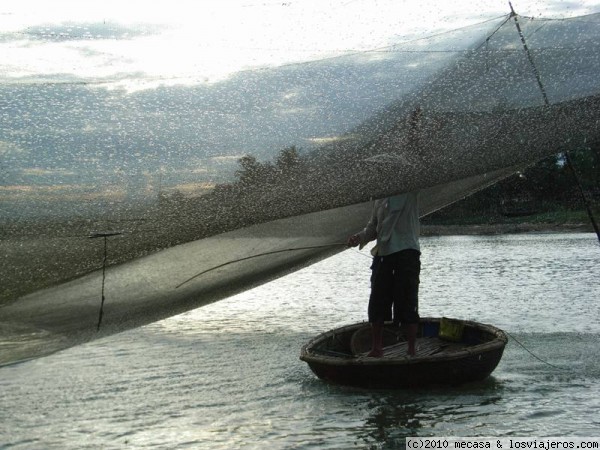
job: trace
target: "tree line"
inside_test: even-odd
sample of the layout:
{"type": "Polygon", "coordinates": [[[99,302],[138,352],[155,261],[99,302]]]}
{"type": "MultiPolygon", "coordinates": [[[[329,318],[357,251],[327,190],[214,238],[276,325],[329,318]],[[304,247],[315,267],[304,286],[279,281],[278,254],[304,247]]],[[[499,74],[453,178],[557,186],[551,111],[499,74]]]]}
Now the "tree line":
{"type": "MultiPolygon", "coordinates": [[[[580,210],[584,208],[579,182],[586,196],[596,208],[600,200],[600,143],[570,153],[575,175],[567,163],[564,154],[558,154],[544,159],[522,171],[487,188],[428,217],[425,221],[432,222],[448,220],[457,222],[466,217],[486,217],[493,220],[502,216],[525,215],[554,210],[580,210]]],[[[232,182],[217,184],[206,200],[231,198],[250,193],[257,190],[265,190],[298,180],[311,169],[308,160],[296,146],[289,146],[280,151],[273,162],[268,161],[262,162],[252,155],[245,155],[238,160],[238,168],[235,172],[235,178],[232,182]]],[[[161,202],[180,206],[187,200],[182,193],[177,191],[163,197],[161,202]]]]}
{"type": "Polygon", "coordinates": [[[482,220],[497,221],[507,217],[524,216],[562,211],[581,211],[585,209],[583,194],[598,218],[600,214],[600,143],[569,153],[573,168],[569,166],[563,153],[546,158],[529,167],[525,170],[507,178],[461,201],[447,207],[425,218],[425,223],[460,223],[475,219],[482,220]]]}

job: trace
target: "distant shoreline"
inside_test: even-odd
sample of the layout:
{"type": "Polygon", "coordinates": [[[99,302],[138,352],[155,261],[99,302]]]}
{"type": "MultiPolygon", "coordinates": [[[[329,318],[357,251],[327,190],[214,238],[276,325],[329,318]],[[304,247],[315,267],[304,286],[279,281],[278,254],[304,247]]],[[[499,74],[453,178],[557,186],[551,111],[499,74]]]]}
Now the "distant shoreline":
{"type": "Polygon", "coordinates": [[[497,224],[441,225],[421,225],[421,236],[428,236],[468,235],[494,235],[507,234],[530,233],[586,233],[595,232],[591,224],[579,223],[558,224],[546,223],[516,223],[506,224],[499,223],[497,224]]]}

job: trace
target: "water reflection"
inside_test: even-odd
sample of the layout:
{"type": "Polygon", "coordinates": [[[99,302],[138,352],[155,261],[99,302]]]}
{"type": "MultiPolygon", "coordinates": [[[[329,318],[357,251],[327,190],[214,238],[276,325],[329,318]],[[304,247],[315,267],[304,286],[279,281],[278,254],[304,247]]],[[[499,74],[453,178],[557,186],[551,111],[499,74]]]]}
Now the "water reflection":
{"type": "Polygon", "coordinates": [[[457,424],[478,422],[482,428],[488,422],[487,417],[495,415],[502,411],[504,391],[502,382],[494,377],[489,377],[483,381],[452,388],[442,387],[410,390],[369,392],[354,390],[345,394],[352,396],[357,408],[365,407],[366,411],[363,425],[358,431],[357,436],[370,448],[404,448],[405,438],[412,436],[440,436],[449,425],[454,428],[457,424]]]}
{"type": "Polygon", "coordinates": [[[415,436],[419,435],[418,430],[423,426],[417,416],[424,414],[424,409],[414,404],[398,404],[390,402],[388,398],[387,400],[380,404],[376,401],[371,401],[369,407],[372,411],[365,423],[365,428],[368,430],[362,438],[365,442],[385,444],[389,446],[395,446],[402,439],[406,436],[415,436]]]}

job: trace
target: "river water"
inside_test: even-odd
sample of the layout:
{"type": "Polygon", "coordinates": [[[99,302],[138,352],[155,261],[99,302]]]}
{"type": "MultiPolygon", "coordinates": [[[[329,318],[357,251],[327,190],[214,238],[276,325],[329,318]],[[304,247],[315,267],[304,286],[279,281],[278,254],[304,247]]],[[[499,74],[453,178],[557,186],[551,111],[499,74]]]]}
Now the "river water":
{"type": "Polygon", "coordinates": [[[403,448],[405,436],[600,436],[600,247],[594,234],[525,234],[521,235],[422,237],[423,264],[420,303],[421,316],[448,316],[490,323],[506,330],[512,338],[497,369],[487,380],[458,387],[392,391],[375,391],[331,385],[318,380],[298,357],[301,346],[314,335],[339,325],[365,320],[370,262],[366,251],[349,250],[269,284],[185,314],[35,360],[0,369],[0,448],[33,449],[137,448],[228,449],[288,449],[403,448]]]}

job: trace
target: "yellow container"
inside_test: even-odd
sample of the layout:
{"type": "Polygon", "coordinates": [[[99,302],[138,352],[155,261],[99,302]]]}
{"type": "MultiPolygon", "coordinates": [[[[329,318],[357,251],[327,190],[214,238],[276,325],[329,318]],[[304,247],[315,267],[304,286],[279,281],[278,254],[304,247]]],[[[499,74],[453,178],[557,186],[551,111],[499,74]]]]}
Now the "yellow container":
{"type": "Polygon", "coordinates": [[[464,328],[464,323],[460,321],[443,317],[441,320],[440,325],[439,337],[446,340],[456,342],[460,341],[462,339],[464,328]]]}

